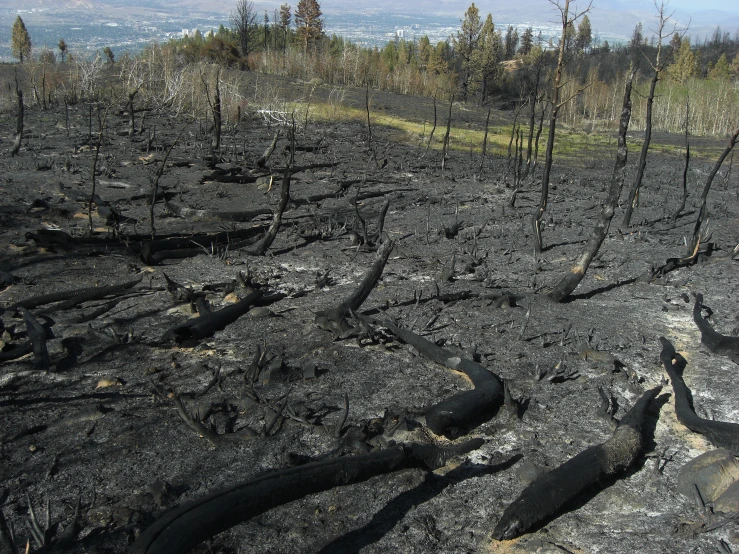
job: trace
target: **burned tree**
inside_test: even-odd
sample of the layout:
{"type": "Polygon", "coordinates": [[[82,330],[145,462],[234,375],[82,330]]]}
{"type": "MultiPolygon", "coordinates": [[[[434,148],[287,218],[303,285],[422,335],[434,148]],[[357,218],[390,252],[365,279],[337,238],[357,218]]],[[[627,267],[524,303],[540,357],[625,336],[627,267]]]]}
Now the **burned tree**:
{"type": "Polygon", "coordinates": [[[16,134],[11,152],[11,156],[16,156],[19,152],[21,144],[24,126],[24,100],[23,93],[19,86],[18,80],[16,74],[15,85],[16,83],[17,112],[16,134]]]}
{"type": "MultiPolygon", "coordinates": [[[[567,62],[566,57],[567,36],[573,23],[590,10],[591,4],[589,3],[586,9],[573,15],[569,13],[570,0],[565,0],[564,6],[554,3],[561,15],[562,28],[559,47],[558,60],[552,87],[551,100],[551,110],[545,161],[543,170],[540,202],[531,220],[534,236],[534,246],[537,257],[542,251],[541,221],[548,203],[549,182],[553,160],[553,152],[557,119],[559,111],[571,98],[561,100],[560,96],[563,86],[562,79],[565,66],[567,62]]],[[[580,88],[575,94],[579,94],[584,89],[580,88]]]]}
{"type": "Polygon", "coordinates": [[[666,34],[665,27],[671,16],[665,13],[666,5],[662,1],[657,8],[658,12],[657,46],[656,57],[654,63],[649,62],[654,73],[650,83],[649,93],[646,102],[646,112],[645,135],[638,164],[637,174],[630,190],[624,215],[621,225],[622,231],[629,228],[633,211],[638,201],[638,195],[645,171],[652,132],[652,112],[656,88],[666,64],[666,59],[662,57],[662,52],[663,41],[666,36],[674,34],[674,29],[666,34]]]}
{"type": "Polygon", "coordinates": [[[627,78],[619,127],[618,148],[608,195],[602,206],[600,217],[594,228],[582,253],[576,262],[548,295],[551,300],[560,302],[572,293],[581,281],[606,236],[616,209],[624,181],[628,150],[626,142],[626,137],[631,115],[631,91],[635,70],[632,69],[627,78]]]}

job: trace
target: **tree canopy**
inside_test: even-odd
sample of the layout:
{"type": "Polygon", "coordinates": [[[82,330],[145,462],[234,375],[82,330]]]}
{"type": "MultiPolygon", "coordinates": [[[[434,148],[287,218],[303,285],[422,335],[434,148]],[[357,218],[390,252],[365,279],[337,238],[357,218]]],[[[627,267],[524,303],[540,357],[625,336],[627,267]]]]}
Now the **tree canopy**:
{"type": "Polygon", "coordinates": [[[31,55],[32,44],[30,36],[22,19],[19,15],[12,28],[11,45],[12,52],[14,57],[19,58],[20,63],[24,63],[24,58],[28,59],[31,55]]]}

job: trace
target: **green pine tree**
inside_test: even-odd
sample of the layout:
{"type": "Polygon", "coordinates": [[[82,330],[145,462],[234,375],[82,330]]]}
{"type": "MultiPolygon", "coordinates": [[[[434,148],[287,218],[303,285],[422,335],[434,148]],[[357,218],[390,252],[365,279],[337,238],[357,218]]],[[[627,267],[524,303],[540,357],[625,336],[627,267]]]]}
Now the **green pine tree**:
{"type": "Polygon", "coordinates": [[[30,58],[32,46],[30,36],[21,17],[18,15],[12,29],[11,42],[12,53],[14,57],[19,58],[21,65],[24,61],[24,59],[30,58]]]}

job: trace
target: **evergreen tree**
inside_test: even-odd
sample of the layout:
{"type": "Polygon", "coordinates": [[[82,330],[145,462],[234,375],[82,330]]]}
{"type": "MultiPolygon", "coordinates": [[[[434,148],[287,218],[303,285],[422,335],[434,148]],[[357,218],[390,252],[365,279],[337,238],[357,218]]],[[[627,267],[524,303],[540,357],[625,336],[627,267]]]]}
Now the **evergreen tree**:
{"type": "Polygon", "coordinates": [[[322,14],[319,3],[315,0],[299,0],[295,14],[295,21],[297,28],[297,33],[304,45],[305,51],[311,45],[316,43],[321,37],[323,32],[323,22],[321,18],[322,14]]]}
{"type": "Polygon", "coordinates": [[[20,59],[19,60],[21,64],[24,62],[24,58],[30,58],[32,46],[30,36],[21,17],[18,16],[12,28],[11,43],[11,48],[13,56],[20,59]]]}
{"type": "Polygon", "coordinates": [[[527,56],[531,51],[534,42],[533,31],[531,27],[526,28],[521,36],[521,45],[519,49],[519,53],[523,56],[527,56]]]}
{"type": "Polygon", "coordinates": [[[681,83],[685,82],[690,77],[696,75],[697,59],[691,48],[689,37],[684,37],[681,41],[680,48],[675,56],[674,63],[668,69],[670,76],[675,80],[681,83]]]}
{"type": "Polygon", "coordinates": [[[290,28],[292,15],[291,14],[291,6],[285,3],[280,6],[279,17],[279,25],[283,32],[283,45],[286,49],[287,45],[287,40],[289,28],[290,28]]]}
{"type": "Polygon", "coordinates": [[[103,50],[103,54],[106,56],[108,63],[114,63],[114,54],[110,47],[106,46],[103,50]]]}
{"type": "Polygon", "coordinates": [[[729,64],[726,54],[724,52],[718,60],[713,68],[709,72],[709,77],[714,80],[721,81],[728,81],[731,77],[731,67],[729,64]]]}
{"type": "Polygon", "coordinates": [[[465,13],[465,17],[461,22],[461,28],[453,39],[455,53],[461,59],[462,93],[463,99],[467,99],[473,69],[472,62],[473,55],[477,48],[481,31],[483,25],[480,18],[478,9],[473,2],[465,13]]]}
{"type": "Polygon", "coordinates": [[[578,27],[577,36],[575,40],[575,46],[578,52],[584,52],[588,50],[592,43],[592,34],[591,25],[588,16],[584,15],[578,27]]]}
{"type": "Polygon", "coordinates": [[[512,59],[515,55],[519,40],[518,33],[516,29],[513,26],[509,25],[506,34],[505,40],[505,44],[504,59],[512,59]]]}
{"type": "Polygon", "coordinates": [[[433,48],[427,35],[423,35],[419,40],[418,44],[417,55],[417,63],[420,70],[426,70],[428,67],[433,48]]]}
{"type": "Polygon", "coordinates": [[[495,31],[492,17],[489,13],[480,33],[479,46],[473,54],[473,76],[471,84],[471,92],[481,94],[481,103],[485,104],[486,100],[497,85],[503,72],[500,63],[502,56],[502,43],[500,33],[495,31]]]}
{"type": "Polygon", "coordinates": [[[65,59],[64,59],[68,48],[67,45],[63,39],[60,39],[58,45],[58,46],[60,53],[61,58],[61,62],[64,63],[65,59]]]}

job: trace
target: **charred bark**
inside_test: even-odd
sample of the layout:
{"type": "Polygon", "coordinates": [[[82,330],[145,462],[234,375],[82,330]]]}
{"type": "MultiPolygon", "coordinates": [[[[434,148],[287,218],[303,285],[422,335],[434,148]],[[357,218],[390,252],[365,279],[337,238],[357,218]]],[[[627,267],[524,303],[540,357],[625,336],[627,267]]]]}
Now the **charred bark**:
{"type": "Polygon", "coordinates": [[[272,141],[268,147],[260,157],[257,161],[257,166],[261,168],[265,168],[269,160],[275,149],[280,136],[280,130],[277,130],[274,137],[272,141]]]}
{"type": "Polygon", "coordinates": [[[452,95],[450,100],[448,116],[446,130],[443,141],[442,150],[442,156],[441,167],[442,173],[445,169],[446,165],[449,144],[450,131],[452,119],[452,110],[454,99],[454,95],[452,95]]]}
{"type": "Polygon", "coordinates": [[[34,357],[34,369],[48,371],[50,367],[50,361],[46,343],[47,337],[45,328],[39,322],[27,309],[20,307],[19,311],[25,323],[28,336],[32,346],[34,357]]]}
{"type": "Polygon", "coordinates": [[[482,145],[482,150],[479,168],[478,171],[478,178],[482,178],[484,166],[485,159],[487,150],[488,134],[489,130],[489,123],[492,107],[489,107],[486,118],[484,135],[482,145]]]}
{"type": "Polygon", "coordinates": [[[682,175],[682,191],[681,202],[679,206],[672,216],[672,223],[674,224],[684,208],[688,197],[687,178],[689,168],[690,160],[689,126],[689,97],[686,101],[685,132],[685,162],[682,175]]]}
{"type": "Polygon", "coordinates": [[[692,239],[689,244],[689,255],[696,249],[700,242],[700,230],[707,212],[707,198],[713,181],[721,166],[726,158],[731,152],[735,145],[739,136],[739,128],[737,128],[730,138],[727,146],[720,156],[707,178],[701,197],[701,205],[697,219],[694,228],[692,239]]]}
{"type": "Polygon", "coordinates": [[[18,84],[17,77],[16,75],[16,85],[17,107],[17,113],[16,134],[11,152],[12,157],[16,156],[19,152],[21,145],[22,138],[24,127],[24,102],[23,93],[18,84]]]}
{"type": "Polygon", "coordinates": [[[188,320],[167,330],[163,337],[162,342],[168,342],[173,341],[178,343],[185,340],[199,340],[206,338],[223,329],[249,311],[264,295],[264,290],[257,289],[238,302],[214,312],[208,313],[188,320]]]}
{"type": "Polygon", "coordinates": [[[141,282],[142,278],[119,284],[113,285],[75,289],[32,297],[18,302],[10,306],[9,310],[24,308],[31,309],[44,305],[58,302],[60,303],[45,310],[45,313],[50,313],[61,310],[70,309],[82,303],[120,294],[132,288],[141,282]]]}
{"type": "Polygon", "coordinates": [[[138,537],[129,554],[152,554],[187,553],[200,543],[215,535],[270,509],[312,494],[349,484],[365,481],[372,477],[409,468],[435,469],[444,466],[452,457],[464,454],[480,447],[485,442],[481,439],[474,439],[464,443],[443,448],[437,446],[417,444],[402,445],[360,456],[319,461],[292,468],[269,471],[251,480],[214,493],[169,511],[157,520],[138,537]]]}
{"type": "Polygon", "coordinates": [[[739,363],[739,337],[729,336],[722,335],[716,331],[706,319],[702,317],[703,294],[697,294],[693,309],[693,318],[701,333],[701,343],[705,345],[710,351],[719,354],[726,355],[732,358],[735,362],[739,363]]]}
{"type": "Polygon", "coordinates": [[[631,93],[633,78],[636,72],[632,70],[627,78],[619,127],[618,148],[610,185],[608,196],[602,206],[600,218],[592,232],[584,249],[576,263],[547,296],[555,302],[561,302],[574,291],[583,278],[606,236],[617,206],[624,180],[628,151],[626,139],[631,113],[631,93]]]}
{"type": "Polygon", "coordinates": [[[616,477],[630,467],[638,458],[644,442],[642,431],[648,407],[653,398],[660,392],[661,387],[656,387],[646,392],[626,414],[609,440],[586,449],[556,468],[540,477],[524,489],[518,498],[507,507],[494,529],[493,536],[499,540],[513,539],[554,516],[570,501],[591,487],[596,486],[605,479],[616,477]]]}
{"type": "Polygon", "coordinates": [[[393,242],[387,239],[378,250],[376,260],[370,268],[364,275],[356,290],[345,300],[341,302],[338,306],[317,312],[315,316],[315,324],[325,330],[332,332],[342,339],[348,336],[355,330],[347,321],[347,316],[359,309],[379,281],[393,247],[393,242]]]}
{"type": "Polygon", "coordinates": [[[678,421],[693,431],[704,435],[715,447],[728,449],[734,456],[739,456],[739,424],[728,422],[717,421],[700,418],[694,411],[691,392],[683,380],[682,373],[687,364],[684,358],[676,352],[672,344],[666,338],[661,337],[662,350],[660,356],[661,360],[670,379],[675,397],[675,411],[678,421]]]}
{"type": "Polygon", "coordinates": [[[415,349],[424,357],[447,368],[464,373],[472,382],[474,389],[457,393],[428,408],[425,417],[429,429],[438,435],[454,433],[488,416],[494,415],[503,403],[504,397],[503,385],[496,375],[473,361],[460,357],[411,331],[402,328],[387,320],[377,322],[415,349]]]}

